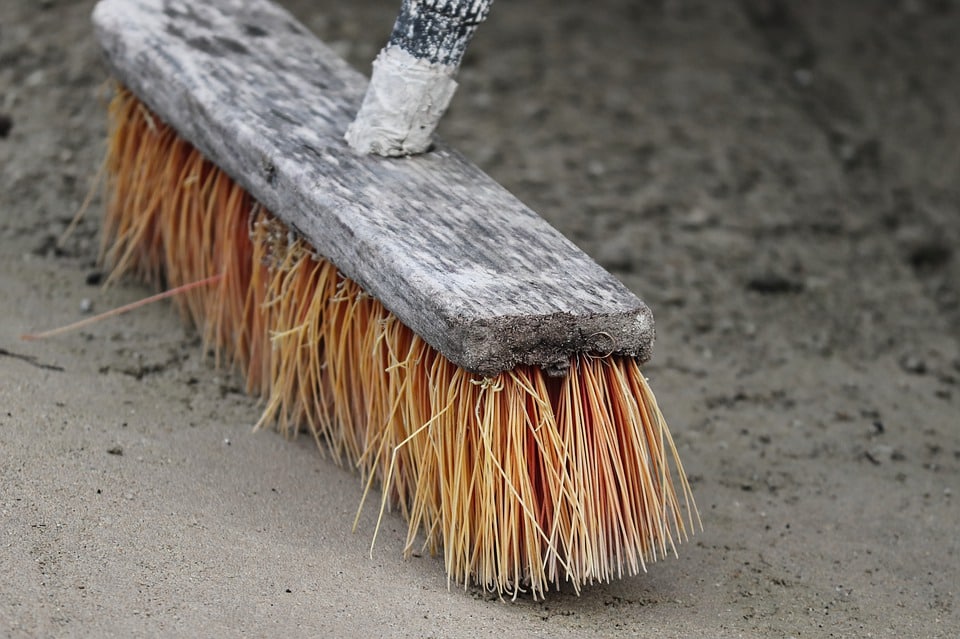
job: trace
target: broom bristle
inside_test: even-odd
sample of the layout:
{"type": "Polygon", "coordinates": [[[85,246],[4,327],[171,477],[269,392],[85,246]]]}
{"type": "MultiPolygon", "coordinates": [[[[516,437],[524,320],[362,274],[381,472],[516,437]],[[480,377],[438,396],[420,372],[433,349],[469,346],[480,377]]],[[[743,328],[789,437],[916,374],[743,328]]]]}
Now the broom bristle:
{"type": "Polygon", "coordinates": [[[356,465],[369,481],[376,480],[409,522],[406,552],[413,552],[420,533],[425,548],[443,552],[449,579],[466,586],[472,581],[501,595],[528,590],[538,597],[568,581],[578,592],[582,585],[645,571],[645,563],[672,551],[700,521],[672,439],[636,359],[579,355],[564,378],[551,378],[535,367],[521,367],[486,380],[466,372],[437,352],[254,201],[252,197],[148,111],[128,90],[120,89],[110,106],[111,126],[108,167],[112,192],[104,224],[103,255],[116,277],[131,271],[154,285],[174,286],[222,274],[217,284],[192,290],[182,298],[181,307],[216,351],[218,364],[233,366],[245,375],[248,391],[266,400],[260,424],[275,424],[286,434],[305,428],[338,459],[356,465]]]}

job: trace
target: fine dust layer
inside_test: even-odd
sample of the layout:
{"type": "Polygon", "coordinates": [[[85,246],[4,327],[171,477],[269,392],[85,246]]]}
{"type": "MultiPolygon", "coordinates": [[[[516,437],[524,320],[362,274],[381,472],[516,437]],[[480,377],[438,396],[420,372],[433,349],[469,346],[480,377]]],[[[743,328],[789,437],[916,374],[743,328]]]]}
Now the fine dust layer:
{"type": "MultiPolygon", "coordinates": [[[[66,241],[57,243],[93,182],[104,150],[106,78],[88,23],[92,2],[6,0],[0,13],[0,515],[0,636],[207,635],[402,636],[953,637],[960,633],[957,589],[960,507],[960,330],[960,186],[960,54],[960,6],[946,2],[895,2],[878,8],[856,1],[631,2],[558,3],[541,0],[497,4],[471,46],[441,135],[620,278],[652,307],[659,327],[653,360],[644,369],[672,428],[706,528],[642,576],[546,596],[503,603],[477,589],[447,588],[442,560],[425,553],[401,560],[406,528],[399,513],[386,514],[370,557],[379,493],[373,492],[350,533],[364,489],[357,475],[303,437],[291,442],[273,432],[250,432],[261,408],[241,393],[239,380],[203,356],[198,338],[165,303],[48,341],[21,343],[20,333],[64,324],[145,296],[147,290],[127,281],[103,291],[97,262],[100,197],[66,241]]],[[[287,1],[287,8],[358,68],[366,70],[392,25],[393,2],[287,1]]]]}

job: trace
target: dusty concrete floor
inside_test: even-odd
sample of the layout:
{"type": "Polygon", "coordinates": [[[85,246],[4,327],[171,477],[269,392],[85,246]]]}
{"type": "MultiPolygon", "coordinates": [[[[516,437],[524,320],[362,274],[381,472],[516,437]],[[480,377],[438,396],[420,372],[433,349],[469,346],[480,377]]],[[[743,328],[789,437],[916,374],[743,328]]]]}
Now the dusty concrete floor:
{"type": "MultiPolygon", "coordinates": [[[[318,455],[312,442],[249,431],[259,412],[233,379],[202,359],[196,338],[164,304],[71,335],[35,344],[18,341],[21,332],[77,320],[84,298],[101,310],[145,295],[133,282],[104,291],[95,285],[98,219],[90,214],[63,250],[54,244],[90,186],[103,150],[102,69],[88,23],[90,0],[4,0],[0,12],[0,611],[1,636],[403,636],[954,637],[960,634],[960,418],[960,257],[960,42],[960,4],[946,0],[870,3],[841,0],[789,3],[773,0],[558,3],[541,0],[498,3],[471,50],[443,135],[645,297],[658,319],[657,355],[647,371],[674,430],[706,527],[675,559],[652,565],[648,575],[539,601],[503,603],[475,591],[447,590],[440,559],[399,557],[405,524],[392,516],[371,559],[367,550],[375,513],[368,508],[355,535],[349,525],[362,491],[356,476],[318,455]]],[[[394,2],[289,0],[287,6],[356,65],[365,69],[391,24],[394,2]]]]}

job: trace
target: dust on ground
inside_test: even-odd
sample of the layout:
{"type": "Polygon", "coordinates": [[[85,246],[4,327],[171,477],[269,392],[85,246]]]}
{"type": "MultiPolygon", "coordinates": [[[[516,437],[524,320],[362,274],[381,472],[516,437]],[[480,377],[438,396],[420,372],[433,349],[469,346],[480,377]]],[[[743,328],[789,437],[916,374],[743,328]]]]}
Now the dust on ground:
{"type": "MultiPolygon", "coordinates": [[[[3,636],[202,635],[377,636],[956,637],[960,632],[958,603],[960,496],[960,210],[960,4],[946,0],[784,2],[776,0],[560,3],[537,0],[497,4],[470,51],[443,135],[628,284],[652,306],[659,326],[656,356],[646,370],[673,429],[703,515],[705,530],[645,575],[534,601],[501,602],[481,592],[447,584],[438,557],[400,558],[406,524],[392,514],[369,557],[376,508],[365,509],[356,535],[349,530],[363,488],[355,475],[317,453],[312,441],[250,431],[259,411],[233,377],[214,369],[194,335],[165,304],[52,341],[21,343],[20,332],[62,324],[145,295],[133,282],[102,290],[96,261],[98,217],[89,214],[62,248],[56,243],[92,183],[103,149],[105,76],[89,26],[90,0],[5,0],[0,15],[0,385],[0,630],[3,636]]],[[[366,69],[391,26],[395,2],[290,0],[284,4],[360,69],[366,69]]]]}

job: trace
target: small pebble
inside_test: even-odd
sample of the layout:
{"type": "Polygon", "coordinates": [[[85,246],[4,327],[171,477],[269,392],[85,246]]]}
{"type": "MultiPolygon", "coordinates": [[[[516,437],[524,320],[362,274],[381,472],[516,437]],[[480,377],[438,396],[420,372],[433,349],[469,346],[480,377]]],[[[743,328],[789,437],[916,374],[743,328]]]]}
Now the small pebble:
{"type": "Polygon", "coordinates": [[[88,298],[83,298],[80,302],[80,312],[86,314],[91,313],[93,309],[93,302],[88,298]]]}
{"type": "Polygon", "coordinates": [[[813,80],[813,74],[811,70],[803,68],[799,68],[794,71],[794,79],[797,84],[802,87],[807,87],[811,85],[813,80]]]}
{"type": "Polygon", "coordinates": [[[46,74],[43,69],[39,69],[34,71],[27,76],[24,81],[24,85],[32,88],[40,86],[46,82],[46,74]]]}
{"type": "Polygon", "coordinates": [[[712,217],[709,211],[702,207],[694,206],[682,219],[682,224],[684,227],[693,229],[702,227],[711,222],[712,217]]]}
{"type": "Polygon", "coordinates": [[[906,355],[900,359],[900,367],[906,372],[921,375],[927,373],[927,367],[925,362],[921,359],[912,355],[906,355]]]}

